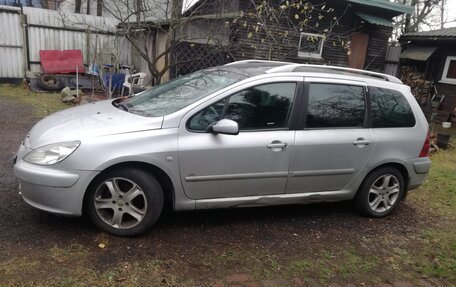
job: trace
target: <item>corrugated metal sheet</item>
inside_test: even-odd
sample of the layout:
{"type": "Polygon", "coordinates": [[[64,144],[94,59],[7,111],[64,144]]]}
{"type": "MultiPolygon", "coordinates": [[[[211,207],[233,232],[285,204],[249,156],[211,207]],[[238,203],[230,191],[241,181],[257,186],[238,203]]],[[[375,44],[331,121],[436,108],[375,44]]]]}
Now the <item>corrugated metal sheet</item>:
{"type": "Polygon", "coordinates": [[[385,60],[385,66],[384,73],[395,76],[398,76],[399,64],[399,59],[401,52],[401,47],[399,46],[396,47],[390,46],[387,49],[385,60]]]}
{"type": "Polygon", "coordinates": [[[427,61],[430,56],[439,48],[437,47],[429,47],[419,46],[416,46],[408,48],[400,54],[400,58],[404,58],[421,61],[427,61]]]}
{"type": "Polygon", "coordinates": [[[348,2],[358,4],[369,7],[387,10],[391,12],[394,12],[398,15],[406,13],[411,15],[414,11],[413,7],[409,5],[406,5],[398,3],[394,3],[387,0],[348,0],[348,2]]]}
{"type": "Polygon", "coordinates": [[[23,12],[28,16],[29,32],[29,51],[31,66],[30,70],[34,72],[41,72],[41,67],[39,63],[39,54],[40,50],[72,50],[77,49],[81,50],[84,58],[84,63],[88,65],[96,60],[103,63],[128,63],[128,57],[125,57],[130,51],[125,52],[118,50],[124,47],[118,43],[119,41],[114,33],[116,29],[117,21],[113,19],[80,14],[68,13],[26,7],[23,12]]]}
{"type": "Polygon", "coordinates": [[[375,25],[379,25],[389,27],[393,27],[393,25],[391,19],[387,19],[369,14],[359,12],[355,12],[355,14],[364,20],[370,23],[375,25]]]}
{"type": "Polygon", "coordinates": [[[82,51],[85,64],[89,65],[95,60],[99,63],[112,63],[131,64],[131,47],[124,38],[119,38],[114,34],[118,23],[115,19],[57,11],[28,7],[23,7],[23,13],[27,20],[27,26],[22,29],[21,20],[21,10],[16,7],[0,6],[0,78],[23,78],[26,71],[27,55],[29,59],[30,71],[35,72],[41,72],[40,57],[40,50],[60,50],[77,49],[82,51]],[[28,36],[28,52],[24,53],[26,46],[24,42],[26,28],[28,36]]]}
{"type": "Polygon", "coordinates": [[[16,8],[12,8],[1,5],[0,16],[0,78],[23,78],[24,74],[24,64],[23,43],[20,10],[16,8]]]}
{"type": "Polygon", "coordinates": [[[401,36],[401,39],[408,40],[406,39],[413,38],[425,38],[446,39],[456,39],[456,27],[449,27],[451,28],[446,28],[437,30],[425,31],[408,33],[401,36]]]}

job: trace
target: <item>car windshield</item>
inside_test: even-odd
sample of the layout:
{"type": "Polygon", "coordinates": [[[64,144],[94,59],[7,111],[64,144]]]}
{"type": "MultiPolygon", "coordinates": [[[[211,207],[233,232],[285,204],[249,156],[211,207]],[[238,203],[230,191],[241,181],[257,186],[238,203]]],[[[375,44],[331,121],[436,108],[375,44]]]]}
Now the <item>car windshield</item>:
{"type": "Polygon", "coordinates": [[[224,70],[204,70],[183,76],[167,82],[137,95],[123,102],[121,105],[127,108],[129,112],[143,116],[152,117],[158,117],[170,114],[183,108],[210,94],[246,78],[246,76],[224,70]]]}

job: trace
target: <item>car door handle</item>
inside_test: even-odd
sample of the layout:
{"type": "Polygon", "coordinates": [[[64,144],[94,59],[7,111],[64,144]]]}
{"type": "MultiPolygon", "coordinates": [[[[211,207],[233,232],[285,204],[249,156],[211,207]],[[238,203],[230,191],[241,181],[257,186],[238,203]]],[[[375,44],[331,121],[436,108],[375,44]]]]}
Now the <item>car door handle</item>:
{"type": "Polygon", "coordinates": [[[370,143],[370,141],[363,138],[359,138],[357,139],[352,143],[355,145],[369,145],[370,143]]]}
{"type": "Polygon", "coordinates": [[[272,149],[282,149],[282,150],[286,149],[287,145],[287,143],[283,143],[279,141],[274,141],[270,143],[267,146],[267,148],[272,149]]]}

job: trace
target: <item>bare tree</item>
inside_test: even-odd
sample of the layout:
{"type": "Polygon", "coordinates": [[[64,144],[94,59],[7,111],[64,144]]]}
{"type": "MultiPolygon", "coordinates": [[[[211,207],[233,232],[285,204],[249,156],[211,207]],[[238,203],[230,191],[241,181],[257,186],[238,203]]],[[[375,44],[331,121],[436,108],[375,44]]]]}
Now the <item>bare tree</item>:
{"type": "MultiPolygon", "coordinates": [[[[171,60],[172,53],[181,43],[196,43],[224,49],[221,43],[227,41],[228,34],[221,30],[227,29],[223,25],[223,20],[218,20],[222,25],[204,25],[205,17],[205,13],[201,9],[197,9],[189,11],[184,15],[182,15],[183,0],[152,0],[146,1],[136,0],[135,5],[129,5],[128,0],[113,0],[115,1],[104,2],[104,10],[119,21],[119,36],[124,38],[130,43],[134,50],[146,64],[154,85],[161,82],[163,77],[175,66],[187,62],[201,60],[198,55],[191,55],[185,60],[177,62],[171,60]],[[196,33],[189,27],[206,26],[198,32],[200,33],[196,33]]],[[[204,2],[209,0],[202,0],[199,4],[204,8],[204,2]]]]}
{"type": "Polygon", "coordinates": [[[432,13],[436,7],[438,7],[442,4],[443,0],[395,0],[395,2],[412,6],[414,9],[414,13],[402,16],[397,20],[396,25],[396,30],[401,34],[419,31],[425,24],[429,26],[432,17],[432,13]]]}

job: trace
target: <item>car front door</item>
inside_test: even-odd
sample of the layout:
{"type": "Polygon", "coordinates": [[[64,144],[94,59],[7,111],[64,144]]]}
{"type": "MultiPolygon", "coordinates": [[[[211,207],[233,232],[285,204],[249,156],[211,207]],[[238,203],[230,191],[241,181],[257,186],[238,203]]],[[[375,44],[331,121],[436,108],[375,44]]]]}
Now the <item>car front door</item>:
{"type": "Polygon", "coordinates": [[[193,199],[222,198],[258,195],[284,194],[294,141],[294,130],[289,128],[290,119],[295,112],[293,109],[298,85],[302,84],[302,77],[284,77],[275,80],[267,79],[244,85],[216,98],[186,115],[181,122],[179,130],[179,162],[181,179],[186,195],[193,199]],[[206,132],[207,127],[221,119],[230,119],[238,123],[240,131],[238,135],[217,134],[206,132]]]}
{"type": "Polygon", "coordinates": [[[368,127],[366,93],[366,85],[361,82],[340,81],[327,79],[305,78],[305,90],[304,111],[299,121],[304,125],[303,129],[296,131],[295,141],[286,193],[322,192],[343,190],[360,172],[366,164],[375,147],[372,129],[368,127]]]}

